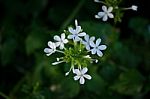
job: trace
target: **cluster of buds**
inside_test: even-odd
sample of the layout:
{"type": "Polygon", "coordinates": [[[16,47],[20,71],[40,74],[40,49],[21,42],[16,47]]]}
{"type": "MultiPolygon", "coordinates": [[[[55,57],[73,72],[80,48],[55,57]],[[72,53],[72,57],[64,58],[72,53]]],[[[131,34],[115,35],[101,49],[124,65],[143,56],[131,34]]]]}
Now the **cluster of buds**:
{"type": "Polygon", "coordinates": [[[54,41],[49,41],[48,44],[48,48],[45,48],[44,51],[48,57],[49,56],[57,52],[63,54],[63,56],[59,58],[56,58],[56,62],[53,62],[52,65],[56,65],[64,62],[68,64],[70,64],[70,69],[65,74],[66,76],[70,74],[71,70],[74,75],[75,73],[74,80],[79,80],[80,85],[85,83],[85,78],[90,80],[92,78],[90,75],[86,74],[88,70],[88,67],[89,63],[94,63],[92,62],[98,63],[98,59],[94,58],[91,57],[94,55],[95,55],[98,57],[102,57],[103,55],[102,50],[104,50],[107,48],[106,45],[101,45],[101,40],[100,38],[96,39],[94,36],[90,37],[89,35],[84,32],[80,25],[79,26],[77,20],[75,20],[75,28],[71,27],[68,27],[68,29],[63,31],[65,32],[60,35],[62,36],[55,35],[54,37],[54,41]]]}

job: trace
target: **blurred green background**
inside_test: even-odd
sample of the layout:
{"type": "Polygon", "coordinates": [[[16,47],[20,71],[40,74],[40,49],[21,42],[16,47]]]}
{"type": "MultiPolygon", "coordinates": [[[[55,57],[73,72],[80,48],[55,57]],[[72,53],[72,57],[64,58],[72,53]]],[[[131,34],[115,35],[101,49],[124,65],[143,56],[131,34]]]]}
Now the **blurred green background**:
{"type": "Polygon", "coordinates": [[[133,10],[126,11],[122,19],[122,22],[115,25],[112,19],[105,23],[100,20],[95,19],[94,16],[99,11],[101,11],[101,4],[95,3],[91,0],[0,0],[0,54],[1,58],[0,69],[0,99],[70,99],[138,99],[149,99],[150,89],[150,23],[148,9],[149,5],[146,1],[134,0],[125,0],[121,6],[125,7],[129,7],[134,4],[138,6],[138,12],[131,11],[133,10]],[[51,63],[55,61],[57,54],[51,55],[53,56],[47,58],[43,50],[47,46],[47,42],[53,39],[53,36],[61,34],[69,25],[74,25],[74,19],[78,19],[79,23],[87,34],[101,38],[103,44],[106,44],[108,48],[104,51],[104,55],[98,64],[93,64],[89,65],[89,74],[93,77],[91,81],[86,81],[85,85],[81,85],[76,81],[74,81],[72,75],[65,77],[64,74],[68,69],[66,68],[68,64],[62,64],[55,66],[51,66],[51,63]]]}

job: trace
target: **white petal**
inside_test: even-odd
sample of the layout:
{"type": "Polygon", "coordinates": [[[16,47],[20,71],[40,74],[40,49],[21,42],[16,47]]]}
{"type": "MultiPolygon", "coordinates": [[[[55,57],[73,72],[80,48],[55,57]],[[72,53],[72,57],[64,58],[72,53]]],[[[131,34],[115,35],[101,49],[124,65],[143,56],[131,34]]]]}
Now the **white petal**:
{"type": "Polygon", "coordinates": [[[77,80],[81,77],[77,75],[78,76],[74,76],[74,80],[77,80]]]}
{"type": "Polygon", "coordinates": [[[78,75],[81,75],[81,73],[79,69],[74,69],[74,73],[78,75]]]}
{"type": "Polygon", "coordinates": [[[105,12],[107,12],[107,7],[106,6],[102,6],[102,10],[105,12]]]}
{"type": "Polygon", "coordinates": [[[90,75],[86,74],[82,76],[84,76],[84,77],[90,80],[92,77],[90,75]]]}
{"type": "Polygon", "coordinates": [[[90,41],[94,41],[95,39],[95,37],[93,35],[90,39],[90,41]]]}
{"type": "Polygon", "coordinates": [[[52,49],[46,48],[44,50],[45,53],[51,53],[52,51],[52,49]]]}
{"type": "Polygon", "coordinates": [[[78,36],[85,36],[87,34],[84,32],[80,33],[79,32],[78,36]]]}
{"type": "Polygon", "coordinates": [[[64,40],[65,38],[65,33],[62,33],[61,36],[61,40],[64,40]]]}
{"type": "Polygon", "coordinates": [[[101,57],[103,56],[103,53],[99,50],[97,50],[97,55],[101,57]]]}
{"type": "Polygon", "coordinates": [[[114,15],[112,13],[108,13],[108,17],[110,18],[114,18],[114,15]]]}
{"type": "Polygon", "coordinates": [[[107,15],[108,14],[104,15],[102,19],[103,21],[107,21],[108,17],[107,15]]]}
{"type": "Polygon", "coordinates": [[[75,31],[77,32],[75,33],[79,33],[81,30],[81,26],[77,26],[75,31]]]}
{"type": "Polygon", "coordinates": [[[68,30],[70,33],[75,34],[76,33],[75,30],[71,27],[69,27],[68,30]]]}
{"type": "Polygon", "coordinates": [[[59,41],[61,41],[61,38],[59,36],[55,35],[54,38],[54,40],[59,41]]]}
{"type": "Polygon", "coordinates": [[[84,77],[80,77],[80,82],[79,80],[80,84],[84,84],[85,82],[85,81],[84,77]]]}
{"type": "Polygon", "coordinates": [[[86,49],[89,50],[90,50],[90,46],[88,45],[86,45],[86,49]]]}
{"type": "Polygon", "coordinates": [[[94,48],[91,50],[92,54],[96,54],[96,51],[98,51],[94,48]]]}
{"type": "Polygon", "coordinates": [[[105,12],[98,12],[98,15],[101,19],[105,14],[105,12]]]}
{"type": "Polygon", "coordinates": [[[113,8],[114,7],[109,7],[108,10],[108,12],[112,12],[113,8]]]}
{"type": "Polygon", "coordinates": [[[100,50],[104,50],[108,47],[105,45],[101,45],[97,48],[100,50]]]}
{"type": "Polygon", "coordinates": [[[77,35],[75,38],[75,41],[80,41],[81,39],[81,37],[80,39],[77,35]]]}
{"type": "Polygon", "coordinates": [[[68,39],[73,39],[75,36],[76,35],[68,35],[68,39]]]}
{"type": "Polygon", "coordinates": [[[55,43],[56,47],[60,46],[61,42],[57,42],[55,43]]]}
{"type": "Polygon", "coordinates": [[[99,46],[100,42],[101,44],[101,39],[100,38],[96,40],[96,46],[99,46]]]}
{"type": "Polygon", "coordinates": [[[82,74],[85,74],[88,70],[85,66],[81,71],[82,74]]]}
{"type": "Polygon", "coordinates": [[[64,48],[64,44],[62,42],[60,45],[60,49],[63,49],[64,48]]]}
{"type": "Polygon", "coordinates": [[[88,34],[84,36],[85,41],[89,41],[89,35],[88,34]]]}
{"type": "Polygon", "coordinates": [[[95,47],[96,46],[93,41],[91,41],[89,42],[91,47],[95,47]]]}
{"type": "Polygon", "coordinates": [[[77,28],[78,24],[78,23],[76,19],[75,21],[75,25],[77,28]]]}
{"type": "Polygon", "coordinates": [[[68,43],[68,41],[69,40],[65,39],[63,41],[64,44],[68,43]]]}
{"type": "Polygon", "coordinates": [[[48,43],[48,46],[51,48],[53,48],[53,44],[50,40],[48,43]]]}
{"type": "Polygon", "coordinates": [[[99,15],[95,15],[95,18],[100,19],[101,17],[99,15]]]}

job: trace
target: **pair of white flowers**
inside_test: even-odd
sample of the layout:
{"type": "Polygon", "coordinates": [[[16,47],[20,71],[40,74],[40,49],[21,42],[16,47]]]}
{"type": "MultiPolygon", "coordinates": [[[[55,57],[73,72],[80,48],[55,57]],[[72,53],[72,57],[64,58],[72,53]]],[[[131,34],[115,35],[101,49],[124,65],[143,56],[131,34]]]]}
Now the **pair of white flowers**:
{"type": "MultiPolygon", "coordinates": [[[[111,6],[107,8],[107,7],[103,5],[102,8],[103,11],[98,12],[98,14],[94,16],[96,17],[94,18],[100,19],[101,17],[103,21],[107,21],[109,17],[110,18],[114,18],[114,16],[112,12],[113,12],[113,7],[111,7],[111,6]]],[[[137,11],[137,8],[139,8],[135,5],[131,5],[133,6],[126,8],[122,8],[126,10],[130,9],[136,11],[137,11]]],[[[95,2],[102,3],[102,2],[98,0],[94,0],[95,2]]],[[[118,7],[116,7],[114,8],[118,9],[118,7]]]]}

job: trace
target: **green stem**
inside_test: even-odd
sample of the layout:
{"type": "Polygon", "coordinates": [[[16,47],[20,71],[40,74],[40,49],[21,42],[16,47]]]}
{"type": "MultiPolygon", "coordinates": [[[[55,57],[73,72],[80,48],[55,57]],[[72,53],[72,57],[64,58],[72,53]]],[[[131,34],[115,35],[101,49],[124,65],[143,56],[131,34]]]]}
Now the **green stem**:
{"type": "Polygon", "coordinates": [[[61,26],[60,29],[61,30],[65,29],[74,18],[79,11],[83,5],[85,1],[86,0],[81,0],[73,11],[69,16],[64,22],[61,26]]]}
{"type": "Polygon", "coordinates": [[[1,96],[6,99],[11,99],[9,97],[4,94],[5,93],[0,92],[0,96],[1,96]]]}

